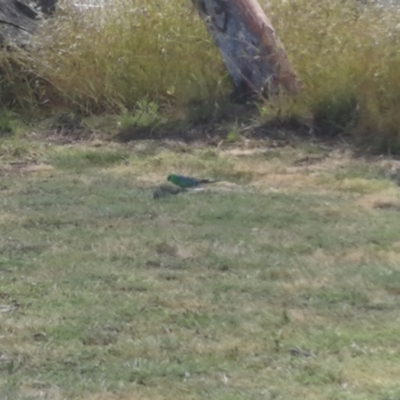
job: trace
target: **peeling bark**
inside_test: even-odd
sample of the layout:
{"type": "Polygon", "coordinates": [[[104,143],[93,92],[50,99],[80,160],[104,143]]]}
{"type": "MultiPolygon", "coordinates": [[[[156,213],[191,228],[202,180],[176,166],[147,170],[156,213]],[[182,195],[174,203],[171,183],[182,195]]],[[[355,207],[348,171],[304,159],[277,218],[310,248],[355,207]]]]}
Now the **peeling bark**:
{"type": "Polygon", "coordinates": [[[276,35],[275,31],[267,17],[256,0],[193,0],[222,55],[225,64],[232,78],[235,90],[233,95],[240,100],[244,100],[251,95],[268,96],[275,94],[282,88],[289,93],[297,93],[301,87],[295,72],[290,63],[283,47],[276,35]]]}

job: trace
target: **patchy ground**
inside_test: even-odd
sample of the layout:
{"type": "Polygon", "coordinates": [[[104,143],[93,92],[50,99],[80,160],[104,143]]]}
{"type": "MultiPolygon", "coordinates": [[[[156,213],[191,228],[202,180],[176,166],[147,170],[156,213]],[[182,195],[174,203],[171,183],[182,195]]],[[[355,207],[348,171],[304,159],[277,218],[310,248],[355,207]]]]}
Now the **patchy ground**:
{"type": "Polygon", "coordinates": [[[295,399],[390,399],[400,397],[400,356],[398,311],[400,304],[400,190],[397,183],[399,162],[385,158],[353,158],[348,148],[307,142],[244,141],[235,144],[204,147],[171,141],[118,145],[95,140],[62,146],[44,139],[0,140],[0,397],[11,399],[295,399]],[[151,189],[173,172],[223,180],[198,193],[187,193],[154,202],[151,189]]]}

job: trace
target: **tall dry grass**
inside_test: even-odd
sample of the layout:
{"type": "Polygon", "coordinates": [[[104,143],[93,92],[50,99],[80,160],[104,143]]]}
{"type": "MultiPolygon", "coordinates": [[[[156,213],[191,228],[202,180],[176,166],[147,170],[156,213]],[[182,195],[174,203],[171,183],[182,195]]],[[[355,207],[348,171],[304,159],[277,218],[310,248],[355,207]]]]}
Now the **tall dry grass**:
{"type": "Polygon", "coordinates": [[[161,103],[180,105],[194,98],[203,100],[216,95],[221,89],[224,72],[216,50],[211,44],[202,24],[186,1],[179,0],[172,2],[168,0],[150,1],[117,0],[106,10],[96,10],[88,12],[79,12],[65,5],[64,15],[54,21],[49,22],[41,34],[49,38],[44,42],[40,38],[43,48],[43,58],[47,61],[39,63],[38,69],[42,75],[46,76],[68,102],[90,111],[131,109],[140,100],[144,98],[161,103]]]}
{"type": "MultiPolygon", "coordinates": [[[[177,107],[194,100],[208,100],[227,90],[226,74],[218,53],[207,34],[203,25],[190,3],[184,0],[171,1],[167,0],[153,1],[117,0],[105,9],[79,10],[67,2],[62,2],[54,19],[49,19],[35,37],[34,50],[21,51],[18,57],[18,68],[26,68],[26,74],[30,73],[30,79],[25,81],[25,94],[14,89],[20,80],[21,72],[8,65],[8,55],[3,55],[3,69],[4,93],[8,92],[15,97],[15,103],[26,108],[42,105],[50,107],[71,107],[80,111],[95,112],[116,112],[133,108],[138,101],[144,99],[177,107]]],[[[2,103],[8,103],[8,96],[2,96],[2,103]]]]}
{"type": "MultiPolygon", "coordinates": [[[[157,103],[162,111],[168,110],[174,116],[183,114],[182,110],[193,104],[214,105],[217,98],[227,96],[230,90],[230,82],[218,52],[189,0],[117,0],[105,10],[79,11],[66,2],[60,4],[56,17],[47,21],[35,39],[35,50],[0,54],[1,75],[0,80],[2,104],[37,110],[71,109],[75,111],[92,113],[129,111],[145,101],[157,103]]],[[[353,133],[374,147],[395,150],[400,142],[398,109],[400,82],[399,65],[400,14],[397,10],[365,5],[355,0],[336,1],[332,0],[273,0],[262,2],[303,83],[303,90],[296,100],[286,98],[279,108],[280,113],[314,117],[317,130],[324,134],[353,133]]],[[[266,105],[265,110],[277,109],[266,105]]]]}
{"type": "Polygon", "coordinates": [[[311,113],[317,126],[321,132],[326,134],[349,133],[355,134],[359,141],[365,141],[366,145],[381,150],[389,145],[392,150],[397,150],[400,138],[399,124],[400,62],[399,48],[400,40],[400,8],[390,7],[378,7],[351,0],[340,1],[296,0],[283,1],[273,0],[268,8],[271,19],[280,36],[303,83],[305,88],[290,111],[297,113],[311,113]]]}

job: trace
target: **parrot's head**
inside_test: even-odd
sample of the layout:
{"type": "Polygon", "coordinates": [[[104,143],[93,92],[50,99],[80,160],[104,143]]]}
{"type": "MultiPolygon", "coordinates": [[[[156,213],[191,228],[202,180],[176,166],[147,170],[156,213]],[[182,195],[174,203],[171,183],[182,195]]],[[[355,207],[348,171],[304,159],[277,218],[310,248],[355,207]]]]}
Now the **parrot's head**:
{"type": "Polygon", "coordinates": [[[169,176],[168,174],[167,180],[171,182],[173,181],[173,179],[174,175],[170,174],[169,176]]]}

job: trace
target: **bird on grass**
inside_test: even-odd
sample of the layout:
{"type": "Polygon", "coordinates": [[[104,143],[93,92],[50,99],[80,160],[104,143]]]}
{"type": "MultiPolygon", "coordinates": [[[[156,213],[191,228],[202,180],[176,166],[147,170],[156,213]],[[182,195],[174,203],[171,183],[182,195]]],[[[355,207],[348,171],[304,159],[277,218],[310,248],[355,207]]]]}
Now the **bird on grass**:
{"type": "Polygon", "coordinates": [[[157,186],[153,192],[153,199],[157,200],[157,199],[169,197],[180,193],[184,190],[181,188],[173,185],[167,184],[164,184],[157,186]]]}
{"type": "Polygon", "coordinates": [[[218,181],[215,180],[201,179],[179,175],[174,174],[170,174],[169,176],[168,174],[167,180],[182,189],[188,189],[195,188],[204,184],[214,183],[218,181]]]}

